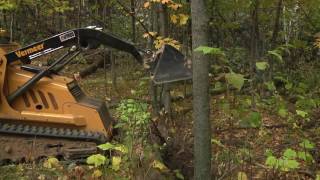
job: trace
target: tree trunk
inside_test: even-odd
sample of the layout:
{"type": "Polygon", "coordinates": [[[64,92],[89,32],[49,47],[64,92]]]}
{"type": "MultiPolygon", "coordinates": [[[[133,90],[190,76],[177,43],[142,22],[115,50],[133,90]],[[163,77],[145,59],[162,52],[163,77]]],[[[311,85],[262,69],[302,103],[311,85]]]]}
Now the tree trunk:
{"type": "Polygon", "coordinates": [[[135,0],[131,0],[131,10],[132,16],[131,14],[131,19],[132,23],[131,21],[132,27],[132,42],[134,42],[135,44],[136,40],[136,24],[135,9],[135,0]]]}
{"type": "Polygon", "coordinates": [[[274,27],[272,38],[271,40],[271,44],[272,48],[275,48],[277,40],[278,35],[280,28],[280,19],[282,10],[282,6],[283,0],[279,0],[278,3],[276,14],[276,17],[274,27]]]}
{"type": "Polygon", "coordinates": [[[257,58],[258,60],[259,54],[259,43],[260,39],[259,34],[259,18],[258,20],[259,7],[260,3],[259,0],[255,0],[252,5],[251,16],[251,36],[250,55],[250,75],[253,80],[252,82],[251,80],[251,94],[252,102],[252,106],[254,109],[256,105],[255,100],[255,93],[257,77],[255,72],[256,68],[255,69],[256,63],[257,58]]]}
{"type": "MultiPolygon", "coordinates": [[[[208,57],[199,52],[193,52],[193,105],[194,127],[194,174],[194,180],[207,180],[211,179],[211,128],[209,115],[210,111],[209,80],[209,61],[208,57]]],[[[199,46],[208,44],[208,18],[205,9],[206,9],[205,0],[192,0],[191,3],[192,29],[192,48],[193,50],[199,46]]]]}
{"type": "MultiPolygon", "coordinates": [[[[279,0],[278,3],[276,14],[276,17],[274,27],[273,33],[271,41],[271,49],[274,50],[272,49],[276,48],[277,40],[280,29],[280,20],[281,14],[283,7],[282,8],[283,0],[279,0]]],[[[273,76],[273,72],[274,64],[272,58],[269,58],[269,68],[267,80],[269,81],[271,80],[273,76]]]]}
{"type": "MultiPolygon", "coordinates": [[[[168,114],[168,117],[171,118],[171,102],[170,87],[169,83],[164,83],[163,86],[161,97],[161,103],[164,107],[165,113],[168,114]]],[[[160,28],[160,32],[161,36],[167,37],[168,35],[168,14],[166,6],[161,4],[160,6],[159,4],[159,9],[160,13],[159,16],[160,28]]]]}

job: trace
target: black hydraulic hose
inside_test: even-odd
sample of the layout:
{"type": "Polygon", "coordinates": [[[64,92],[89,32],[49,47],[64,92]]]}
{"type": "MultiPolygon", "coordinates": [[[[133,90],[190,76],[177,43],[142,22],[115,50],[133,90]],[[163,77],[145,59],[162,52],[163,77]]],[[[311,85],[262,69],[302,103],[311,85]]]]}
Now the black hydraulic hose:
{"type": "MultiPolygon", "coordinates": [[[[70,53],[75,51],[76,48],[74,47],[73,46],[70,50],[52,64],[52,65],[35,75],[24,84],[7,97],[7,100],[10,105],[11,105],[14,100],[21,95],[31,88],[34,85],[42,78],[50,73],[50,72],[54,67],[62,62],[70,53]]],[[[75,53],[74,56],[78,54],[76,53],[75,53]]]]}
{"type": "Polygon", "coordinates": [[[57,73],[59,72],[68,64],[78,55],[79,55],[81,51],[78,51],[75,53],[65,61],[63,63],[59,64],[58,63],[56,68],[55,66],[55,68],[51,70],[53,73],[57,73]]]}

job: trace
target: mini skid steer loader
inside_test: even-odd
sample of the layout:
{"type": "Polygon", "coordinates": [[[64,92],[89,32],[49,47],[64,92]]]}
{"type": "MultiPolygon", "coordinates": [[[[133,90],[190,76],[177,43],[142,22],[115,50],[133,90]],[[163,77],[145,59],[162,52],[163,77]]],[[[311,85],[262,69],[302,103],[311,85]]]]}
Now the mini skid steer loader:
{"type": "MultiPolygon", "coordinates": [[[[81,28],[67,31],[22,48],[15,44],[0,44],[0,150],[0,164],[8,161],[35,160],[39,158],[51,156],[59,156],[68,159],[80,159],[96,152],[96,145],[111,140],[113,120],[109,113],[105,102],[87,96],[83,93],[75,80],[58,74],[58,73],[80,53],[89,49],[94,49],[102,45],[132,54],[137,61],[142,64],[144,60],[142,51],[140,51],[131,44],[94,28],[81,28]],[[31,61],[47,54],[53,53],[63,48],[68,51],[47,67],[40,67],[31,65],[31,61]]],[[[185,67],[184,58],[182,54],[167,44],[149,63],[151,67],[150,69],[156,83],[172,82],[191,78],[190,70],[185,67]]]]}

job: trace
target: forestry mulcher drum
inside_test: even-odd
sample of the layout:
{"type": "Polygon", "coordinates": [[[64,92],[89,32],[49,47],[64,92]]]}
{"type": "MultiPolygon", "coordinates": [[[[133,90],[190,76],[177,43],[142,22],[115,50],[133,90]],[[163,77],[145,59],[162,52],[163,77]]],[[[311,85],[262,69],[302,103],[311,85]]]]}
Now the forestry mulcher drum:
{"type": "MultiPolygon", "coordinates": [[[[51,156],[58,156],[67,159],[80,159],[96,152],[96,145],[109,141],[112,135],[113,120],[104,101],[88,97],[83,92],[75,80],[58,74],[59,72],[81,52],[91,49],[97,49],[101,44],[131,54],[140,64],[144,63],[144,51],[138,49],[130,43],[91,27],[92,28],[81,28],[67,31],[27,46],[20,49],[19,44],[1,42],[0,49],[0,163],[15,162],[23,160],[31,160],[51,156]],[[66,49],[65,53],[55,60],[49,66],[39,67],[30,64],[35,59],[56,52],[60,49],[66,49]]],[[[148,62],[152,76],[157,84],[168,82],[191,79],[191,71],[185,67],[185,60],[182,54],[170,46],[166,45],[148,62]]]]}

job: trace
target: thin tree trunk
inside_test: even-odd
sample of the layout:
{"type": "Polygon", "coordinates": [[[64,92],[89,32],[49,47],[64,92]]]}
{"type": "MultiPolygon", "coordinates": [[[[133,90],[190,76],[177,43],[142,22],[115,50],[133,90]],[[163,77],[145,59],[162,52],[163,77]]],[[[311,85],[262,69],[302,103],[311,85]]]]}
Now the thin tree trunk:
{"type": "MultiPolygon", "coordinates": [[[[279,0],[278,3],[277,7],[276,16],[274,27],[273,33],[271,41],[271,49],[272,49],[276,48],[277,40],[280,29],[280,19],[283,7],[282,8],[283,0],[279,0]]],[[[272,59],[270,57],[269,59],[269,66],[270,66],[268,75],[267,80],[269,81],[271,80],[273,76],[273,72],[274,64],[272,59]]]]}
{"type": "MultiPolygon", "coordinates": [[[[194,127],[194,180],[208,180],[212,179],[211,176],[211,128],[209,115],[210,111],[209,80],[209,58],[200,53],[193,51],[193,105],[194,127]]],[[[208,44],[208,18],[205,9],[206,9],[205,0],[192,0],[191,3],[192,29],[192,48],[193,50],[199,46],[208,44]]]]}
{"type": "Polygon", "coordinates": [[[276,48],[275,47],[277,41],[278,35],[280,28],[280,19],[282,10],[282,6],[283,0],[279,0],[278,2],[276,16],[274,27],[272,38],[271,40],[271,44],[272,48],[276,48]]]}
{"type": "Polygon", "coordinates": [[[14,26],[14,13],[11,13],[10,29],[10,42],[13,42],[13,36],[14,28],[13,30],[14,26]]]}
{"type": "MultiPolygon", "coordinates": [[[[250,57],[250,74],[251,78],[255,79],[256,75],[255,72],[256,60],[258,59],[259,55],[259,43],[260,39],[259,34],[259,18],[258,20],[259,7],[260,3],[259,0],[255,0],[253,3],[252,7],[251,18],[252,23],[251,24],[251,38],[250,57]]],[[[254,93],[256,86],[256,80],[252,80],[254,81],[251,81],[251,94],[252,102],[252,106],[254,109],[256,105],[255,102],[255,91],[254,93]]]]}
{"type": "Polygon", "coordinates": [[[135,0],[131,0],[131,10],[132,16],[131,14],[132,32],[132,41],[135,42],[136,42],[136,24],[135,9],[135,0]]]}

